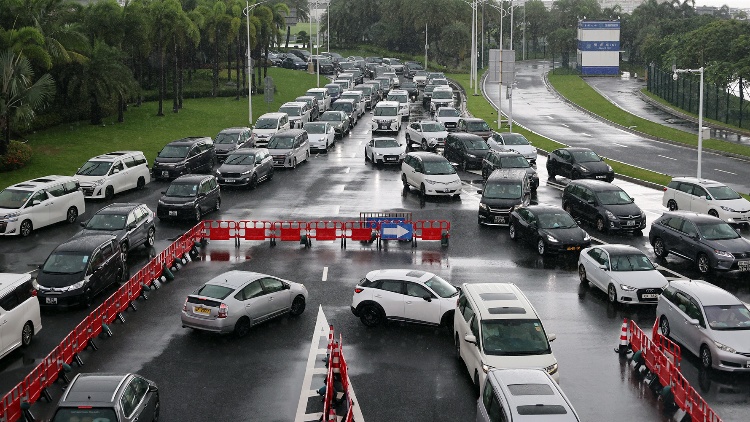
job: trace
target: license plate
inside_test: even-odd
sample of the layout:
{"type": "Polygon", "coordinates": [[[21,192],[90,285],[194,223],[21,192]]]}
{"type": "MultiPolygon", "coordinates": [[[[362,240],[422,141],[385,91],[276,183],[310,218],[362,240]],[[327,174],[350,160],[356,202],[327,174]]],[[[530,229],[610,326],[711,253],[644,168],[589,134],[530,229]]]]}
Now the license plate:
{"type": "Polygon", "coordinates": [[[389,126],[386,124],[380,124],[379,127],[381,129],[387,129],[389,126]]]}
{"type": "Polygon", "coordinates": [[[233,179],[225,179],[224,181],[227,183],[233,183],[237,180],[233,179]]]}
{"type": "Polygon", "coordinates": [[[635,225],[635,221],[633,220],[629,220],[631,221],[626,221],[626,226],[633,226],[635,225]]]}
{"type": "Polygon", "coordinates": [[[505,217],[499,216],[495,216],[494,218],[494,222],[497,223],[505,223],[506,221],[505,217]]]}
{"type": "Polygon", "coordinates": [[[450,189],[446,188],[442,190],[444,191],[443,192],[447,193],[450,192],[450,189]]]}
{"type": "Polygon", "coordinates": [[[604,179],[607,177],[604,175],[597,175],[596,178],[599,179],[604,179]]]}
{"type": "Polygon", "coordinates": [[[210,315],[210,309],[198,306],[193,308],[194,313],[199,314],[210,315]]]}
{"type": "Polygon", "coordinates": [[[739,270],[742,271],[750,271],[750,261],[740,261],[738,262],[739,270]]]}
{"type": "Polygon", "coordinates": [[[162,171],[161,173],[162,177],[169,177],[169,172],[167,171],[162,171]]]}
{"type": "Polygon", "coordinates": [[[177,211],[169,211],[169,216],[177,216],[177,211]]]}
{"type": "Polygon", "coordinates": [[[573,251],[580,250],[580,246],[573,246],[565,248],[569,251],[573,251]]]}
{"type": "Polygon", "coordinates": [[[57,304],[57,298],[55,297],[46,297],[45,300],[46,304],[57,304]]]}
{"type": "Polygon", "coordinates": [[[396,161],[396,158],[386,158],[386,161],[396,161]]]}
{"type": "Polygon", "coordinates": [[[650,293],[652,294],[643,294],[642,297],[644,299],[656,299],[658,296],[658,294],[650,293]]]}

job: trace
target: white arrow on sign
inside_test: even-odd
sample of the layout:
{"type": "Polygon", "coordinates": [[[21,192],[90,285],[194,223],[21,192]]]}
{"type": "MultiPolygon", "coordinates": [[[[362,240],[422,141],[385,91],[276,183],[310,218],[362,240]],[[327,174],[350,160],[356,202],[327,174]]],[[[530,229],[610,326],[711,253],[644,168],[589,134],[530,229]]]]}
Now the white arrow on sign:
{"type": "Polygon", "coordinates": [[[389,236],[394,236],[398,238],[402,237],[407,234],[411,232],[400,225],[395,226],[397,227],[384,227],[383,230],[383,234],[389,236]]]}

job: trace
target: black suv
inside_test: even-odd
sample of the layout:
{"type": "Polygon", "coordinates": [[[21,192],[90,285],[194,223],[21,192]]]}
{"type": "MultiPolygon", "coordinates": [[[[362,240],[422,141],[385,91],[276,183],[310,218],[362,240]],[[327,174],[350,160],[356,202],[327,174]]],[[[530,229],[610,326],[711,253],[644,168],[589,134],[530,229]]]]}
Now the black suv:
{"type": "Polygon", "coordinates": [[[587,148],[572,148],[561,148],[553,151],[549,154],[546,166],[548,174],[550,179],[554,179],[557,174],[568,178],[572,180],[584,178],[602,180],[610,182],[614,179],[614,170],[594,152],[587,148]]]}
{"type": "Polygon", "coordinates": [[[695,262],[699,271],[704,274],[708,273],[712,270],[738,270],[744,272],[750,271],[750,241],[742,237],[728,224],[719,218],[703,214],[683,211],[674,211],[665,213],[652,223],[649,235],[649,240],[657,257],[664,258],[671,253],[681,257],[695,262]]]}
{"type": "Polygon", "coordinates": [[[515,241],[520,238],[534,244],[539,255],[544,255],[551,253],[573,252],[577,254],[582,249],[591,246],[591,238],[584,230],[580,228],[573,218],[561,208],[547,205],[534,205],[518,208],[511,213],[509,232],[510,238],[515,241]]]}
{"type": "Polygon", "coordinates": [[[507,151],[502,151],[490,150],[484,158],[481,166],[483,179],[487,180],[494,170],[499,169],[524,169],[530,182],[530,188],[532,192],[536,191],[539,185],[539,178],[536,172],[527,159],[517,152],[507,151]]]}
{"type": "Polygon", "coordinates": [[[41,268],[33,284],[41,306],[70,306],[78,304],[90,306],[95,295],[103,291],[112,284],[125,282],[128,278],[127,268],[116,237],[109,234],[75,237],[59,245],[49,256],[41,268]]]}
{"type": "Polygon", "coordinates": [[[562,206],[571,216],[580,218],[594,225],[599,232],[614,231],[631,231],[641,235],[646,226],[646,218],[644,213],[627,193],[618,186],[603,181],[591,180],[577,180],[569,183],[563,191],[562,200],[562,206]]]}
{"type": "Polygon", "coordinates": [[[197,222],[201,220],[203,215],[211,211],[219,210],[221,205],[220,188],[216,178],[211,175],[185,175],[174,180],[166,191],[162,192],[163,196],[158,200],[157,215],[159,219],[192,219],[197,222]]]}
{"type": "Polygon", "coordinates": [[[227,156],[237,149],[249,147],[253,146],[252,135],[252,129],[245,127],[235,127],[225,129],[219,132],[214,140],[215,150],[216,155],[219,162],[223,162],[227,156]]]}
{"type": "Polygon", "coordinates": [[[507,169],[493,172],[489,177],[486,182],[483,190],[478,190],[477,193],[482,195],[480,200],[478,214],[478,224],[497,225],[505,225],[509,224],[510,218],[510,214],[516,207],[521,206],[529,205],[531,192],[529,184],[529,180],[525,171],[521,169],[507,169]]]}
{"type": "Polygon", "coordinates": [[[154,213],[145,204],[127,203],[114,203],[101,209],[89,220],[81,223],[83,230],[75,235],[75,237],[108,234],[115,236],[120,246],[121,251],[127,259],[127,252],[143,244],[146,248],[153,247],[155,242],[155,228],[154,213]]]}
{"type": "Polygon", "coordinates": [[[481,168],[483,159],[490,150],[486,142],[480,136],[468,133],[454,132],[447,135],[443,154],[447,159],[453,163],[459,163],[461,170],[465,171],[470,168],[481,168]]]}
{"type": "Polygon", "coordinates": [[[217,161],[214,144],[212,139],[208,137],[188,137],[168,143],[158,154],[154,161],[152,168],[152,174],[155,179],[172,179],[182,175],[200,172],[210,173],[217,161]]]}

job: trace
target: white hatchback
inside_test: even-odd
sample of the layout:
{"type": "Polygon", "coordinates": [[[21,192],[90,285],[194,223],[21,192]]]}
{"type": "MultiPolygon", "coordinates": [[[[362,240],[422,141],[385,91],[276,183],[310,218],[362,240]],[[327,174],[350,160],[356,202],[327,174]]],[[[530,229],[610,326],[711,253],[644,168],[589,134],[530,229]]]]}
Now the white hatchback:
{"type": "Polygon", "coordinates": [[[536,165],[537,155],[537,150],[522,134],[505,132],[501,133],[494,132],[487,141],[488,144],[491,149],[499,151],[514,151],[524,156],[532,165],[536,165]]]}
{"type": "Polygon", "coordinates": [[[151,181],[150,173],[145,156],[142,151],[116,151],[91,158],[81,167],[77,171],[75,175],[79,182],[85,197],[93,199],[110,199],[116,194],[133,188],[142,189],[151,181]]]}
{"type": "Polygon", "coordinates": [[[719,182],[691,177],[674,177],[664,190],[663,205],[671,211],[678,210],[692,211],[698,213],[708,214],[720,218],[730,224],[744,224],[750,226],[750,202],[741,196],[731,188],[719,182]]]}
{"type": "Polygon", "coordinates": [[[405,195],[412,187],[417,188],[424,199],[427,195],[436,196],[451,196],[458,199],[462,188],[461,181],[455,169],[445,157],[434,153],[424,152],[411,152],[406,155],[402,162],[402,181],[405,195]]]}
{"type": "Polygon", "coordinates": [[[303,128],[308,134],[309,146],[311,150],[316,150],[327,151],[335,142],[335,131],[333,126],[327,121],[321,121],[317,122],[306,122],[303,128]]]}

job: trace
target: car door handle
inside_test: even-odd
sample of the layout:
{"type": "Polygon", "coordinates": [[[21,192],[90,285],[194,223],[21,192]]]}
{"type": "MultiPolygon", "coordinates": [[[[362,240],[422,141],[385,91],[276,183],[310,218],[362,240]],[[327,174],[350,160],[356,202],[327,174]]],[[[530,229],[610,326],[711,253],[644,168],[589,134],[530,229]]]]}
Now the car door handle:
{"type": "Polygon", "coordinates": [[[377,294],[373,296],[380,298],[381,297],[383,297],[381,295],[377,294]]]}
{"type": "Polygon", "coordinates": [[[412,304],[412,301],[407,301],[404,303],[408,304],[412,304]]]}
{"type": "Polygon", "coordinates": [[[273,297],[269,297],[269,299],[267,300],[272,301],[273,299],[273,297]]]}

